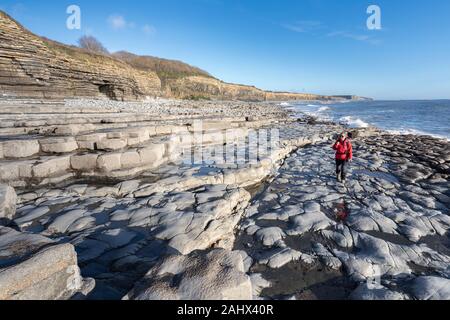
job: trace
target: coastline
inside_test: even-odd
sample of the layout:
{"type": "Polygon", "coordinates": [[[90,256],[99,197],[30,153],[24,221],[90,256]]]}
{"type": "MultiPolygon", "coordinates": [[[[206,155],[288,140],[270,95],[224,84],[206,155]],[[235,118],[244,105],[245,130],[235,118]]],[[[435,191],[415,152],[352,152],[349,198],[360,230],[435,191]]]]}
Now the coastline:
{"type": "Polygon", "coordinates": [[[449,116],[447,107],[449,106],[450,100],[436,100],[428,101],[422,100],[400,101],[350,101],[339,103],[322,103],[318,101],[298,103],[294,102],[280,104],[283,106],[325,121],[333,121],[351,128],[359,128],[376,127],[389,133],[402,135],[431,136],[438,139],[444,139],[450,142],[450,133],[447,129],[446,120],[449,116]],[[435,113],[435,117],[429,115],[435,113]],[[422,119],[422,125],[420,121],[416,119],[422,119]]]}
{"type": "MultiPolygon", "coordinates": [[[[60,260],[70,252],[71,259],[65,265],[78,285],[61,289],[59,296],[81,295],[90,299],[207,299],[251,299],[384,298],[415,299],[427,295],[449,298],[448,293],[435,286],[450,281],[448,238],[450,223],[448,218],[450,161],[449,142],[428,137],[392,135],[376,128],[355,129],[355,162],[352,166],[349,186],[343,187],[334,181],[333,153],[330,147],[334,135],[345,129],[339,124],[314,120],[310,118],[295,119],[276,103],[159,100],[145,103],[125,103],[79,100],[55,107],[30,103],[2,109],[2,159],[0,165],[2,184],[16,187],[15,191],[5,187],[1,189],[1,211],[7,220],[0,229],[0,255],[5,261],[0,267],[0,274],[21,274],[25,264],[32,269],[49,262],[45,250],[56,250],[60,260]],[[217,158],[193,165],[186,154],[197,149],[209,155],[224,149],[224,137],[233,136],[230,146],[260,130],[272,138],[274,128],[281,139],[253,163],[219,163],[217,158]],[[213,291],[208,291],[205,285],[223,271],[216,264],[223,265],[230,270],[224,278],[219,278],[213,291]],[[337,221],[335,210],[350,211],[348,221],[337,221]],[[168,278],[157,275],[177,264],[181,266],[168,278]],[[378,269],[382,281],[371,287],[367,281],[377,276],[378,269]],[[178,286],[169,290],[166,285],[177,277],[178,286]],[[186,284],[194,285],[196,294],[182,289],[186,284]],[[195,120],[203,120],[202,129],[195,129],[195,120]],[[194,268],[200,276],[196,279],[189,276],[194,268]],[[17,246],[18,240],[27,244],[26,248],[17,246]],[[176,149],[180,156],[169,157],[176,149]],[[187,136],[192,144],[186,149],[187,136]],[[288,281],[301,275],[293,284],[288,281]]],[[[42,280],[37,274],[32,286],[24,288],[0,275],[0,292],[10,298],[13,291],[26,296],[34,295],[42,280]]],[[[62,270],[49,270],[48,277],[56,277],[62,270]]],[[[252,154],[255,148],[250,146],[247,151],[252,154]]]]}

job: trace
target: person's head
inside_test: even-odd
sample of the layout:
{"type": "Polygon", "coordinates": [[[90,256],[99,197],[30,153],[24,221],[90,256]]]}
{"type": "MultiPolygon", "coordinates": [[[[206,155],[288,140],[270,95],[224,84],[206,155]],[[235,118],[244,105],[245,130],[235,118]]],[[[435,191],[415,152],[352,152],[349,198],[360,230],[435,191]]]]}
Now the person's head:
{"type": "Polygon", "coordinates": [[[344,140],[347,138],[347,134],[344,132],[339,135],[339,140],[343,141],[344,140]]]}

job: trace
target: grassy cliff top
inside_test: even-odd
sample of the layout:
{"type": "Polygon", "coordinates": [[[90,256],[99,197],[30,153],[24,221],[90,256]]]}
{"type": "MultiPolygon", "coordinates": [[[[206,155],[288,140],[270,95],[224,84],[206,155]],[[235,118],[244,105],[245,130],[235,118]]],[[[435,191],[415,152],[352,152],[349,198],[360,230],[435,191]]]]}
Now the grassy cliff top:
{"type": "Polygon", "coordinates": [[[166,59],[150,56],[140,56],[124,51],[113,53],[113,56],[129,64],[135,68],[144,71],[151,71],[156,72],[162,81],[193,76],[200,76],[209,78],[213,78],[209,73],[196,67],[192,66],[180,61],[166,59]]]}

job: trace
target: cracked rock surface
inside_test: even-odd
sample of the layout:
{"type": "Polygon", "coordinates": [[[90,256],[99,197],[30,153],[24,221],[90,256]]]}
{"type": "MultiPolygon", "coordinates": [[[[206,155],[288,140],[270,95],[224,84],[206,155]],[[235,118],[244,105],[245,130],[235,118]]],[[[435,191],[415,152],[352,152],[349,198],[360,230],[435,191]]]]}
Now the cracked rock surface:
{"type": "Polygon", "coordinates": [[[271,287],[260,290],[261,298],[281,298],[294,296],[299,299],[447,299],[447,286],[438,285],[448,282],[450,261],[449,240],[450,218],[450,188],[448,162],[449,146],[447,142],[426,137],[376,135],[354,141],[355,159],[349,167],[349,176],[346,185],[336,182],[334,171],[334,156],[329,143],[316,144],[299,150],[287,159],[275,178],[252,201],[240,226],[241,231],[235,244],[235,249],[244,251],[254,262],[249,271],[272,283],[271,287]],[[433,150],[419,157],[417,148],[433,150]]]}
{"type": "MultiPolygon", "coordinates": [[[[372,300],[431,299],[448,299],[447,283],[450,276],[449,208],[450,204],[449,171],[450,154],[448,142],[426,137],[388,135],[373,129],[360,130],[354,142],[355,160],[349,167],[348,182],[344,185],[336,181],[334,171],[333,135],[344,129],[336,124],[251,119],[252,112],[258,115],[265,105],[238,114],[247,118],[208,122],[203,136],[204,144],[185,145],[178,131],[189,129],[192,122],[165,119],[156,124],[144,110],[150,108],[150,113],[171,108],[173,101],[166,105],[130,105],[146,119],[139,124],[135,115],[124,113],[123,117],[101,114],[96,125],[88,125],[86,115],[51,120],[46,124],[54,137],[45,137],[49,131],[33,131],[33,126],[43,125],[42,117],[19,128],[4,126],[2,133],[16,137],[17,131],[36,132],[37,136],[21,136],[22,143],[2,143],[1,176],[15,184],[15,190],[5,185],[0,186],[0,246],[0,293],[10,298],[30,298],[49,281],[57,285],[45,294],[48,299],[84,298],[89,299],[356,299],[372,300]],[[25,276],[24,271],[48,265],[52,261],[62,269],[52,269],[42,278],[33,275],[34,286],[19,289],[24,295],[13,297],[18,284],[7,281],[12,273],[25,276]],[[259,144],[248,148],[239,144],[255,138],[251,129],[268,129],[260,136],[279,136],[280,141],[261,152],[259,144]],[[232,126],[233,163],[221,161],[229,155],[223,139],[226,126],[232,126]],[[176,158],[166,155],[177,148],[176,158]],[[200,161],[192,161],[199,153],[200,161]]],[[[239,105],[225,103],[210,111],[231,117],[239,105]]],[[[185,102],[171,113],[177,118],[192,107],[185,102]]],[[[276,107],[270,106],[268,114],[282,114],[276,107]]],[[[111,112],[120,106],[102,106],[111,112]]]]}

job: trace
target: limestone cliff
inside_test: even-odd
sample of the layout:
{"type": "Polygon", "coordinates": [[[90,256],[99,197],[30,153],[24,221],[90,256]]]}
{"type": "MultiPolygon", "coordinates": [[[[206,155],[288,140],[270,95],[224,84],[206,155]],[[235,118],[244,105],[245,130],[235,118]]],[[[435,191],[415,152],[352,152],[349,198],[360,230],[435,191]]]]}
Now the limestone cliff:
{"type": "MultiPolygon", "coordinates": [[[[169,90],[169,94],[175,97],[184,99],[201,98],[215,99],[234,100],[265,101],[281,101],[304,100],[329,100],[335,98],[311,94],[303,94],[279,92],[274,92],[264,91],[255,87],[251,86],[232,84],[226,83],[216,79],[199,76],[191,76],[169,81],[166,89],[169,90]]],[[[341,100],[339,97],[334,100],[341,100]]]]}
{"type": "Polygon", "coordinates": [[[29,32],[0,10],[0,95],[7,96],[59,99],[67,97],[106,97],[117,100],[137,100],[147,96],[153,96],[160,95],[161,83],[156,73],[139,71],[119,60],[103,55],[98,55],[41,38],[29,32]]]}

